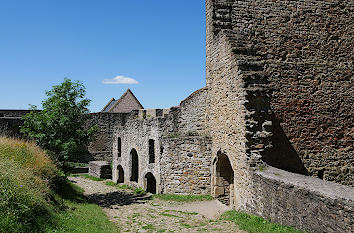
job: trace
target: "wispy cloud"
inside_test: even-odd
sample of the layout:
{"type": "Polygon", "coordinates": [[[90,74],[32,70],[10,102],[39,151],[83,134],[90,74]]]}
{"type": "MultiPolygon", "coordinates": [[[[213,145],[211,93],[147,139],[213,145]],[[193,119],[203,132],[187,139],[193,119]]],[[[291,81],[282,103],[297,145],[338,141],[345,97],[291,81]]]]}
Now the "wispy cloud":
{"type": "Polygon", "coordinates": [[[117,76],[111,79],[105,79],[101,82],[104,84],[138,84],[138,80],[137,82],[135,79],[127,77],[120,75],[118,76],[117,76]]]}

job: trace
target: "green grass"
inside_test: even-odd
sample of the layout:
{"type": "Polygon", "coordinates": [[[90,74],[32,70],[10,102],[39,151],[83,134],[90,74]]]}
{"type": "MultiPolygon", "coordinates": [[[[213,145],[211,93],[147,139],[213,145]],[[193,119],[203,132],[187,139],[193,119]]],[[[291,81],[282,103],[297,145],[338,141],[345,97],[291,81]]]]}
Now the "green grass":
{"type": "Polygon", "coordinates": [[[194,227],[189,224],[184,223],[180,223],[180,225],[186,228],[192,228],[194,227]]]}
{"type": "Polygon", "coordinates": [[[50,224],[50,216],[56,209],[61,207],[60,201],[56,200],[53,192],[51,188],[55,188],[55,182],[60,179],[60,173],[44,151],[32,143],[10,138],[0,137],[0,232],[42,232],[46,224],[50,224]]]}
{"type": "Polygon", "coordinates": [[[142,225],[142,229],[147,230],[154,230],[155,228],[152,224],[148,224],[143,226],[142,225]]]}
{"type": "Polygon", "coordinates": [[[171,217],[181,218],[181,217],[176,215],[170,214],[163,212],[159,214],[162,216],[171,217]]]}
{"type": "Polygon", "coordinates": [[[134,190],[134,188],[130,186],[125,184],[121,185],[111,181],[107,181],[105,184],[109,186],[112,186],[118,188],[116,189],[128,190],[126,189],[133,190],[134,190]]]}
{"type": "Polygon", "coordinates": [[[155,194],[151,196],[153,199],[157,199],[169,201],[184,202],[203,201],[210,200],[214,199],[209,195],[187,195],[169,194],[155,194]]]}
{"type": "Polygon", "coordinates": [[[232,210],[233,211],[228,211],[222,215],[221,219],[231,221],[238,225],[241,230],[244,230],[250,233],[270,233],[268,232],[277,233],[303,233],[303,231],[298,230],[292,227],[284,226],[279,224],[273,223],[270,221],[257,216],[250,215],[232,210]]]}
{"type": "Polygon", "coordinates": [[[92,176],[91,176],[87,174],[79,174],[79,176],[89,179],[93,181],[101,181],[105,180],[105,179],[92,176]]]}
{"type": "Polygon", "coordinates": [[[55,223],[47,227],[46,232],[53,232],[62,233],[67,232],[84,233],[88,232],[97,233],[105,232],[109,233],[113,233],[120,232],[119,228],[114,223],[110,222],[106,215],[98,205],[94,204],[88,203],[86,199],[82,194],[83,190],[77,186],[68,182],[68,183],[63,191],[63,197],[65,207],[66,205],[66,210],[57,212],[53,217],[55,223]]]}
{"type": "Polygon", "coordinates": [[[116,225],[110,222],[99,206],[89,203],[82,194],[83,190],[76,186],[71,184],[55,166],[46,153],[34,144],[15,139],[0,137],[0,232],[24,232],[28,233],[47,232],[120,232],[116,225]]]}
{"type": "Polygon", "coordinates": [[[137,188],[134,190],[134,194],[139,195],[145,195],[146,193],[146,191],[142,188],[137,188]]]}

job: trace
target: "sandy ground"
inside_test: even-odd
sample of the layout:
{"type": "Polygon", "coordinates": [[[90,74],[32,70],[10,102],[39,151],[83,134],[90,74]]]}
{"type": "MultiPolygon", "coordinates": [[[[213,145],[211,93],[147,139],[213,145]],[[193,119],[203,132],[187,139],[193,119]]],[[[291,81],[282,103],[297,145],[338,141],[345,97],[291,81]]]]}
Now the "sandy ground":
{"type": "Polygon", "coordinates": [[[238,229],[237,225],[231,222],[218,219],[220,215],[230,208],[215,200],[209,201],[183,203],[177,202],[157,200],[151,200],[150,195],[140,196],[135,195],[131,190],[119,190],[114,187],[105,185],[105,181],[94,181],[81,177],[70,177],[70,180],[85,190],[85,195],[93,202],[99,205],[107,215],[111,221],[117,223],[122,232],[245,232],[238,229]]]}

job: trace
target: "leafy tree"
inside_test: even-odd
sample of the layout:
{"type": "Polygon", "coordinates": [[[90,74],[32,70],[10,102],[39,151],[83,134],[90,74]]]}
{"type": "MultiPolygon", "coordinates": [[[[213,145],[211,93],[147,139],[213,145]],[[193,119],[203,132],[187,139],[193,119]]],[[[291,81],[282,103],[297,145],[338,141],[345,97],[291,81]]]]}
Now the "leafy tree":
{"type": "MultiPolygon", "coordinates": [[[[52,90],[46,92],[47,98],[42,103],[43,111],[33,111],[24,117],[24,124],[21,128],[21,132],[26,136],[34,140],[43,148],[47,150],[52,158],[59,167],[66,171],[68,161],[76,161],[83,150],[88,143],[93,140],[93,137],[96,131],[96,127],[85,128],[85,123],[87,119],[88,107],[90,100],[85,97],[85,88],[81,82],[75,81],[65,78],[62,84],[53,86],[52,90]]],[[[33,109],[36,107],[32,105],[31,108],[33,109]]]]}

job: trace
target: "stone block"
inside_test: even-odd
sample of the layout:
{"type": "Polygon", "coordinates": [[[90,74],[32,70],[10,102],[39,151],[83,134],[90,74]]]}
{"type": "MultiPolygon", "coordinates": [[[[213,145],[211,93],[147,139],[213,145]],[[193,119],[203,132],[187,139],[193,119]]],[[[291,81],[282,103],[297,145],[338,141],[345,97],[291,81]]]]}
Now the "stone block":
{"type": "Polygon", "coordinates": [[[111,179],[112,175],[112,171],[110,166],[108,162],[106,161],[93,161],[89,162],[89,175],[92,176],[96,177],[101,178],[111,179]]]}
{"type": "Polygon", "coordinates": [[[214,193],[215,197],[217,197],[225,194],[225,189],[222,187],[214,187],[214,193]]]}

